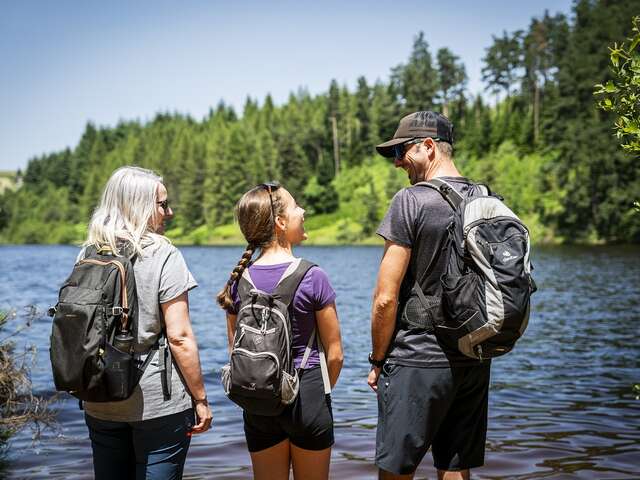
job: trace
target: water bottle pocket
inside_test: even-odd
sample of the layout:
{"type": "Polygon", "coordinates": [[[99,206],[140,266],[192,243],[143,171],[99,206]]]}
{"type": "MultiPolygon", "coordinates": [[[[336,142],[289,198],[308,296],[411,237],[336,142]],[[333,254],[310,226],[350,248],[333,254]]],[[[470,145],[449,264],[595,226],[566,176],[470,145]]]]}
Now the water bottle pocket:
{"type": "Polygon", "coordinates": [[[298,394],[299,388],[299,378],[296,370],[293,376],[283,370],[282,374],[281,391],[281,399],[283,404],[288,405],[294,402],[298,394]]]}
{"type": "Polygon", "coordinates": [[[104,373],[107,389],[111,398],[115,400],[122,400],[127,398],[131,395],[134,383],[134,377],[137,369],[135,368],[133,354],[122,352],[107,342],[106,346],[105,365],[104,373]]]}
{"type": "Polygon", "coordinates": [[[222,367],[221,372],[221,383],[224,391],[227,396],[229,395],[231,382],[230,371],[230,364],[227,364],[222,367]]]}

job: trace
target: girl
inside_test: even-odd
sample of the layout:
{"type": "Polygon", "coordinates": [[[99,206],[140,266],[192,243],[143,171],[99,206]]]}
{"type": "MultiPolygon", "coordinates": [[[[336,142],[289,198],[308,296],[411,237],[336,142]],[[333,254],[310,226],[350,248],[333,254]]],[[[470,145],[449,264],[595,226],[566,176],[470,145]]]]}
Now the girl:
{"type": "MultiPolygon", "coordinates": [[[[295,479],[328,479],[331,448],[334,442],[330,394],[325,394],[318,346],[314,344],[306,365],[299,370],[300,388],[297,399],[278,416],[262,416],[244,412],[244,428],[255,479],[288,479],[291,463],[295,479]]],[[[234,338],[237,312],[240,302],[237,292],[237,282],[247,267],[255,287],[267,293],[272,293],[285,270],[295,259],[292,248],[307,238],[304,228],[304,211],[296,202],[290,193],[276,183],[258,185],[243,195],[236,208],[236,215],[242,232],[248,244],[247,248],[224,288],[218,296],[218,304],[227,311],[227,326],[230,350],[234,338]],[[255,262],[250,262],[254,252],[259,249],[260,253],[255,262]]],[[[292,351],[296,368],[300,368],[307,344],[316,328],[326,354],[328,374],[331,387],[335,385],[342,367],[343,357],[340,332],[335,303],[335,293],[324,271],[318,267],[312,267],[303,278],[295,294],[292,304],[292,351]]]]}

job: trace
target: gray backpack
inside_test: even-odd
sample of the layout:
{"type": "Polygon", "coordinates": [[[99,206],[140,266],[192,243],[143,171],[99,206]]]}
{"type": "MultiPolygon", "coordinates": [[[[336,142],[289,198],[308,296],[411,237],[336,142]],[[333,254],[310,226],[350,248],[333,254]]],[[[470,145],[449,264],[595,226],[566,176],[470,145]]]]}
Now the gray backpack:
{"type": "MultiPolygon", "coordinates": [[[[509,352],[524,332],[528,324],[530,310],[530,295],[537,290],[531,274],[529,231],[520,219],[502,202],[502,198],[490,192],[486,186],[480,185],[465,199],[447,182],[437,178],[417,184],[438,190],[454,210],[453,220],[448,228],[448,242],[446,250],[448,257],[446,271],[441,280],[443,321],[435,325],[435,334],[440,342],[468,357],[480,360],[499,356],[509,352]]],[[[426,310],[432,309],[433,300],[426,299],[418,285],[416,291],[426,310]]]]}
{"type": "MultiPolygon", "coordinates": [[[[237,316],[234,340],[229,363],[222,368],[222,384],[226,395],[248,413],[269,416],[279,415],[297,396],[299,388],[299,377],[294,365],[292,353],[291,304],[300,283],[308,271],[314,264],[303,259],[296,259],[286,270],[277,285],[273,293],[269,294],[256,288],[247,268],[238,282],[238,294],[241,302],[237,316]]],[[[317,338],[326,392],[328,381],[321,342],[315,331],[311,335],[301,367],[305,366],[314,340],[317,338]]]]}

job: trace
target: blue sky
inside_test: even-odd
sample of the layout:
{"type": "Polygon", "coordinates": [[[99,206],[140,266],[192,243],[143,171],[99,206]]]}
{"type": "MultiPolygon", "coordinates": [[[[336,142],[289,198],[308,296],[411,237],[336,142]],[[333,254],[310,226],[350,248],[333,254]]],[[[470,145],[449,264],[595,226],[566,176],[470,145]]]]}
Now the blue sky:
{"type": "Polygon", "coordinates": [[[407,60],[415,36],[422,30],[433,54],[444,45],[461,57],[467,68],[470,92],[479,93],[483,87],[480,80],[481,60],[494,35],[527,27],[532,17],[542,15],[546,9],[571,15],[571,0],[421,1],[239,1],[187,0],[179,2],[139,0],[30,1],[6,0],[0,7],[0,103],[3,113],[0,119],[0,170],[24,167],[31,157],[75,146],[88,120],[100,125],[114,125],[120,119],[149,120],[157,111],[177,111],[201,118],[222,99],[240,111],[248,94],[260,101],[270,92],[277,104],[285,102],[289,93],[305,86],[313,95],[327,90],[332,77],[352,88],[361,74],[372,84],[377,79],[387,81],[391,67],[407,60]]]}

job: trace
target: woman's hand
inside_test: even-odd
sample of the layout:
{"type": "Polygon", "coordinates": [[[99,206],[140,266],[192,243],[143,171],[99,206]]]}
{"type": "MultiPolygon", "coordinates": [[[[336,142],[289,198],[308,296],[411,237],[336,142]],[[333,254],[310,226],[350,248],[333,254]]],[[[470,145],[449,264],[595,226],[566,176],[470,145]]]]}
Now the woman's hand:
{"type": "Polygon", "coordinates": [[[212,421],[212,412],[207,400],[194,400],[194,407],[196,418],[197,424],[192,428],[191,432],[194,434],[198,434],[203,433],[210,429],[212,421]]]}

